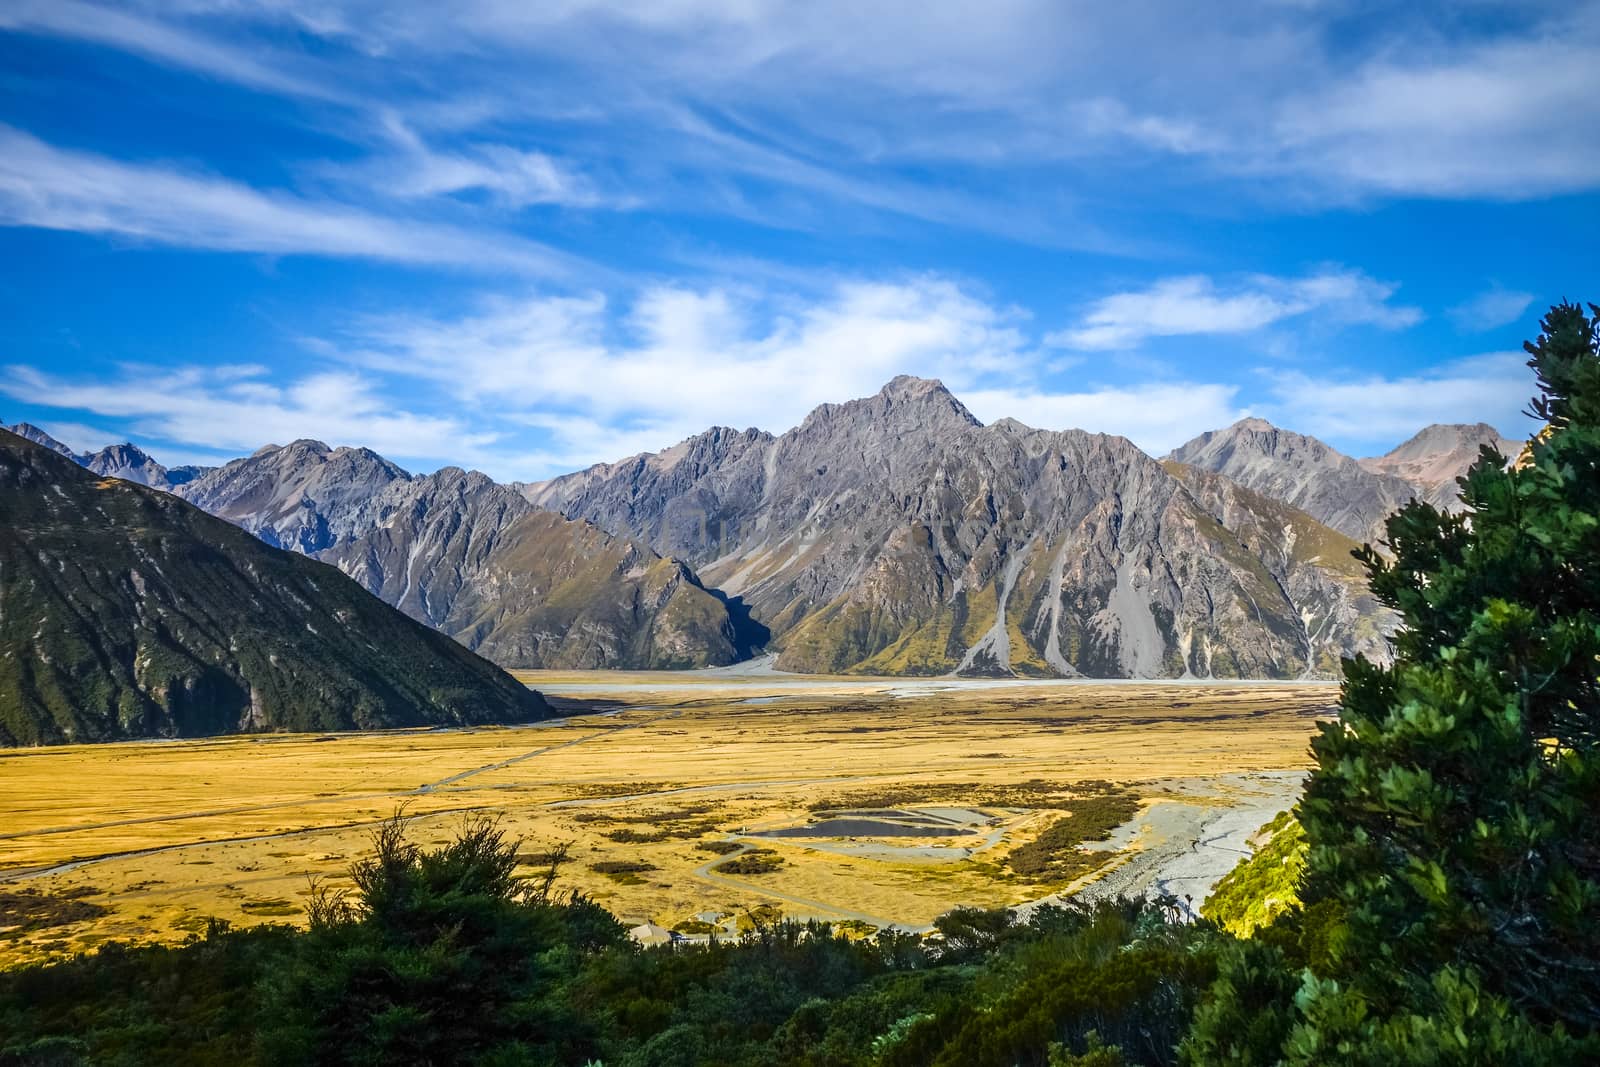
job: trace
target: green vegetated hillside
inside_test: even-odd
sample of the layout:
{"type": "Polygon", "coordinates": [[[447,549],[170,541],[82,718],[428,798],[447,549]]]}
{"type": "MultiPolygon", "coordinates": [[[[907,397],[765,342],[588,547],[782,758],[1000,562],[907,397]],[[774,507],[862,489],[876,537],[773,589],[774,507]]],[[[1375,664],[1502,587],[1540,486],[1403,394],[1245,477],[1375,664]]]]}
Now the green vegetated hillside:
{"type": "Polygon", "coordinates": [[[1254,851],[1219,882],[1201,908],[1202,915],[1237,936],[1246,937],[1299,906],[1298,886],[1304,870],[1307,847],[1304,833],[1292,813],[1285,811],[1257,832],[1254,851]]]}
{"type": "Polygon", "coordinates": [[[0,433],[0,718],[0,745],[287,730],[318,730],[531,721],[549,713],[543,699],[461,645],[391,609],[332,567],[267,546],[242,530],[163,492],[89,472],[65,457],[9,433],[0,433]]]}

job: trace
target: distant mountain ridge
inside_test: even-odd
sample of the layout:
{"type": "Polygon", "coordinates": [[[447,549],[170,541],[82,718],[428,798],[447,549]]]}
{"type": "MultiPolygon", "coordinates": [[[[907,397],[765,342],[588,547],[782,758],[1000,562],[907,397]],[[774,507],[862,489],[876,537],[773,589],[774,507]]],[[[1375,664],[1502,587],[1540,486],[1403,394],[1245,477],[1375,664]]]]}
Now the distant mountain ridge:
{"type": "Polygon", "coordinates": [[[1412,499],[1422,499],[1446,511],[1460,507],[1457,480],[1478,458],[1480,445],[1488,445],[1511,457],[1521,448],[1486,424],[1433,424],[1383,456],[1359,459],[1346,456],[1316,438],[1284,430],[1258,418],[1246,418],[1224,429],[1203,434],[1169,453],[1170,459],[1223,475],[1244,486],[1292,504],[1357,541],[1377,544],[1383,540],[1386,517],[1412,499]]]}
{"type": "Polygon", "coordinates": [[[1460,503],[1456,481],[1479,459],[1481,447],[1488,446],[1508,459],[1515,459],[1522,449],[1522,444],[1503,437],[1496,429],[1484,423],[1470,424],[1435,424],[1427,427],[1383,456],[1361,459],[1360,464],[1367,470],[1404,479],[1422,490],[1422,498],[1444,510],[1456,510],[1460,503]]]}
{"type": "Polygon", "coordinates": [[[510,667],[695,667],[731,663],[770,643],[782,668],[801,671],[1126,676],[1334,676],[1342,656],[1387,657],[1388,612],[1371,597],[1351,551],[1383,536],[1383,520],[1412,496],[1457,507],[1454,479],[1476,459],[1478,445],[1510,446],[1488,426],[1430,426],[1385,456],[1356,460],[1315,439],[1252,418],[1196,438],[1157,462],[1121,437],[1031,428],[1008,418],[985,427],[939,382],[902,375],[871,397],[819,407],[785,435],[717,426],[673,446],[539,482],[508,485],[453,467],[416,477],[374,452],[304,440],[265,448],[168,488],[268,541],[333,563],[388,602],[510,667]]]}
{"type": "Polygon", "coordinates": [[[1419,493],[1416,486],[1393,475],[1369,469],[1313,437],[1281,429],[1259,418],[1246,418],[1222,430],[1205,433],[1169,453],[1169,459],[1223,475],[1241,485],[1290,504],[1357,541],[1376,542],[1382,538],[1384,519],[1419,493]]]}
{"type": "Polygon", "coordinates": [[[7,432],[0,432],[0,646],[0,746],[284,730],[306,731],[533,721],[551,710],[541,697],[457,643],[386,606],[332,567],[277,549],[173,496],[121,479],[99,476],[57,452],[7,432]]]}
{"type": "Polygon", "coordinates": [[[640,456],[524,487],[531,499],[687,559],[707,582],[742,599],[771,630],[785,670],[902,673],[1003,673],[1148,677],[1192,675],[1287,676],[1330,672],[1341,654],[1384,655],[1382,610],[1335,579],[1291,586],[1283,558],[1276,573],[1259,546],[1240,543],[1180,479],[1124,439],[1075,431],[1041,431],[1007,419],[985,428],[938,382],[902,376],[871,398],[820,407],[784,436],[716,428],[660,454],[640,456]]]}
{"type": "Polygon", "coordinates": [[[304,440],[266,447],[175,489],[184,498],[270,542],[337,565],[382,599],[510,668],[687,668],[729,664],[750,653],[748,633],[686,567],[648,549],[534,507],[517,490],[453,466],[416,477],[373,452],[304,440]]]}
{"type": "Polygon", "coordinates": [[[110,445],[95,452],[78,453],[36,426],[23,422],[9,428],[0,423],[0,430],[6,430],[66,457],[98,474],[119,478],[163,490],[171,490],[194,479],[210,468],[198,466],[165,467],[136,446],[129,443],[110,445]]]}

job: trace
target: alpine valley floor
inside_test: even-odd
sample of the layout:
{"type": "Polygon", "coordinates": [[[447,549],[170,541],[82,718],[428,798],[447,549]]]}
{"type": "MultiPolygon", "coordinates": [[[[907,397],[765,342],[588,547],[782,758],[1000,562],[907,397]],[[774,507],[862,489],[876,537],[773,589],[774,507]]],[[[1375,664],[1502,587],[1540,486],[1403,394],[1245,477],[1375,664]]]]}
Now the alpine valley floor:
{"type": "Polygon", "coordinates": [[[891,924],[919,930],[951,907],[1021,905],[1061,892],[1169,891],[1198,901],[1245,850],[1251,832],[1294,801],[1317,719],[1331,715],[1338,691],[1332,684],[1204,682],[1134,683],[841,679],[704,671],[680,673],[524,673],[567,717],[533,726],[337,735],[289,735],[0,750],[0,966],[81,951],[108,940],[183,940],[214,916],[236,924],[303,921],[310,879],[344,888],[347,865],[368,848],[372,827],[401,808],[416,819],[415,840],[442,844],[469,812],[497,813],[523,844],[529,875],[554,845],[571,842],[560,884],[585,891],[625,921],[699,932],[766,914],[825,918],[859,930],[891,924]],[[1105,792],[1108,781],[1139,797],[1138,813],[1070,867],[1029,874],[1007,858],[1075,807],[1069,798],[1105,792]]]}

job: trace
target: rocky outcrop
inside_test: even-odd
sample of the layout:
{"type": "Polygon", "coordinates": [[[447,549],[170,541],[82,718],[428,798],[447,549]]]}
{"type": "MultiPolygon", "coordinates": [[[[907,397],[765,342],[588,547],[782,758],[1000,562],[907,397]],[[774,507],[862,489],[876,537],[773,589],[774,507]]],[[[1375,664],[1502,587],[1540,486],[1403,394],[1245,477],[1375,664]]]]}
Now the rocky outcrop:
{"type": "Polygon", "coordinates": [[[544,701],[494,665],[387,606],[331,566],[275,549],[171,495],[124,480],[96,475],[67,458],[6,432],[0,437],[0,649],[0,745],[287,730],[301,731],[530,721],[549,713],[544,701]]]}
{"type": "Polygon", "coordinates": [[[112,446],[75,458],[91,472],[104,476],[119,478],[165,491],[172,491],[177,487],[191,482],[205,473],[207,468],[195,466],[168,468],[159,463],[137,446],[126,443],[112,446]]]}
{"type": "Polygon", "coordinates": [[[334,448],[315,440],[297,440],[286,446],[268,445],[250,456],[227,463],[176,489],[177,494],[204,510],[244,528],[270,545],[313,554],[359,535],[364,529],[356,517],[370,499],[392,483],[409,479],[408,472],[366,448],[334,448]]]}
{"type": "Polygon", "coordinates": [[[78,454],[66,445],[38,427],[24,422],[9,426],[0,423],[0,429],[14,434],[66,457],[76,462],[82,462],[78,454]]]}
{"type": "Polygon", "coordinates": [[[524,668],[688,668],[732,663],[753,651],[723,603],[703,588],[687,567],[638,544],[530,505],[516,490],[493,482],[481,473],[446,468],[430,476],[394,482],[364,505],[354,520],[368,533],[318,553],[382,598],[503,665],[524,668]]]}
{"type": "Polygon", "coordinates": [[[9,428],[0,423],[0,428],[53,451],[102,476],[115,477],[167,491],[193,480],[209,469],[200,466],[164,467],[137,446],[128,443],[108,446],[95,452],[79,454],[41,429],[28,423],[20,423],[9,428]]]}

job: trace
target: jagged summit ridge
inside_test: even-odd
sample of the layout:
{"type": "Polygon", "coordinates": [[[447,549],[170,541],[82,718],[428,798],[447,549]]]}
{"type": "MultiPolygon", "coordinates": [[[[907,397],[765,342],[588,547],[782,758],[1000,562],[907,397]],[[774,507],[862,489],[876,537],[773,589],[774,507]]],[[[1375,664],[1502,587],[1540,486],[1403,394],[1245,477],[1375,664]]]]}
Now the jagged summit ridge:
{"type": "Polygon", "coordinates": [[[392,606],[513,668],[694,667],[729,663],[748,651],[748,643],[723,605],[682,565],[633,543],[534,507],[516,487],[501,485],[481,472],[449,466],[425,475],[412,475],[369,449],[339,447],[303,440],[262,449],[178,490],[185,497],[270,542],[333,564],[392,606]]]}
{"type": "Polygon", "coordinates": [[[94,452],[78,453],[36,426],[23,422],[9,428],[0,423],[0,428],[49,449],[102,476],[114,477],[159,489],[169,491],[200,476],[208,469],[197,466],[165,467],[137,446],[130,443],[113,444],[94,452]]]}
{"type": "MultiPolygon", "coordinates": [[[[1315,558],[1235,538],[1186,484],[1123,438],[1080,431],[1036,431],[1010,419],[985,428],[937,382],[907,378],[863,399],[817,408],[794,430],[670,468],[644,460],[555,479],[538,487],[539,502],[689,561],[707,582],[740,597],[772,631],[785,669],[898,673],[1012,673],[1162,676],[1219,674],[1280,676],[1332,671],[1340,655],[1359,651],[1383,655],[1380,609],[1347,581],[1345,561],[1333,559],[1334,577],[1326,577],[1315,558]],[[1307,619],[1332,639],[1309,636],[1307,619]]],[[[1306,536],[1306,543],[1345,543],[1328,531],[1306,536]]],[[[1290,527],[1324,529],[1303,514],[1290,527]]]]}
{"type": "Polygon", "coordinates": [[[862,398],[818,407],[785,434],[717,426],[670,446],[536,483],[508,486],[457,467],[415,477],[371,451],[303,439],[234,461],[175,491],[271,540],[334,563],[402,610],[516,666],[648,666],[727,662],[770,640],[783,668],[820,671],[1277,677],[1333,674],[1343,655],[1386,656],[1387,613],[1372,600],[1349,553],[1359,541],[1379,538],[1383,518],[1402,503],[1427,492],[1420,479],[1381,466],[1430,457],[1483,435],[1479,427],[1434,427],[1376,461],[1356,461],[1316,439],[1253,417],[1202,435],[1158,463],[1125,438],[1076,430],[1039,430],[1007,417],[985,427],[940,381],[904,375],[862,398]]]}

